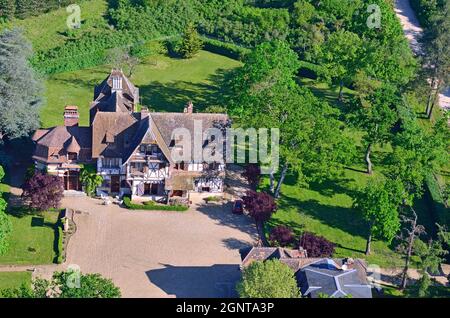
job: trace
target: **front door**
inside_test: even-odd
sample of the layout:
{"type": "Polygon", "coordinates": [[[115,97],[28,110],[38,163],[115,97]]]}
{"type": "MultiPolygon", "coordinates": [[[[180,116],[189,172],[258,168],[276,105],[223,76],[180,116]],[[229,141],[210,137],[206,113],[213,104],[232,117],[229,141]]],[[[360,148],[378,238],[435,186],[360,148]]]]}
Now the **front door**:
{"type": "Polygon", "coordinates": [[[116,175],[118,176],[111,176],[111,193],[119,193],[120,191],[120,176],[116,175]]]}
{"type": "Polygon", "coordinates": [[[77,171],[66,171],[64,175],[64,189],[66,190],[70,190],[81,191],[81,184],[79,178],[79,172],[77,171]]]}

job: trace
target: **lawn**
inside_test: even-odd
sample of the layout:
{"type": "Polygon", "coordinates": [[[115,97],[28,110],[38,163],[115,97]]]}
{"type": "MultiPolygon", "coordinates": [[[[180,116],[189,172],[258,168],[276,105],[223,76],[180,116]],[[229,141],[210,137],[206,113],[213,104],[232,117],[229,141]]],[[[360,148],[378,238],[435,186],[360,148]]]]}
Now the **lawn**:
{"type": "Polygon", "coordinates": [[[0,256],[0,265],[26,265],[49,264],[53,262],[56,255],[54,246],[58,247],[55,241],[55,232],[54,227],[58,217],[58,212],[46,212],[41,215],[20,215],[18,212],[13,215],[9,215],[13,227],[13,231],[9,239],[10,245],[6,254],[0,256]]]}
{"type": "MultiPolygon", "coordinates": [[[[23,20],[19,19],[14,19],[7,24],[0,25],[0,29],[13,26],[22,28],[26,37],[31,41],[34,51],[45,51],[62,45],[68,38],[65,34],[68,28],[66,24],[67,19],[71,13],[66,12],[66,7],[49,12],[45,14],[28,18],[23,20]]],[[[89,32],[94,33],[100,30],[108,27],[106,21],[103,16],[107,13],[107,0],[92,0],[90,1],[77,1],[77,4],[80,5],[82,26],[77,34],[78,37],[83,33],[89,32]]]]}
{"type": "MultiPolygon", "coordinates": [[[[3,289],[12,288],[17,288],[19,287],[23,284],[27,284],[27,285],[31,284],[31,272],[0,272],[0,291],[3,289]]],[[[1,297],[1,293],[0,292],[0,297],[1,297]]]]}
{"type": "MultiPolygon", "coordinates": [[[[192,98],[196,110],[201,110],[210,105],[221,105],[220,94],[220,88],[216,84],[225,70],[237,67],[241,63],[232,59],[205,51],[201,51],[199,55],[190,60],[176,59],[165,56],[154,56],[146,58],[136,69],[130,80],[139,87],[142,104],[156,111],[181,111],[188,100],[192,98]]],[[[41,112],[42,127],[48,127],[63,124],[63,112],[65,105],[78,105],[80,112],[80,125],[88,125],[89,106],[93,98],[94,86],[104,80],[111,70],[111,66],[106,65],[93,68],[72,72],[57,74],[49,77],[46,82],[46,103],[41,112]]]]}

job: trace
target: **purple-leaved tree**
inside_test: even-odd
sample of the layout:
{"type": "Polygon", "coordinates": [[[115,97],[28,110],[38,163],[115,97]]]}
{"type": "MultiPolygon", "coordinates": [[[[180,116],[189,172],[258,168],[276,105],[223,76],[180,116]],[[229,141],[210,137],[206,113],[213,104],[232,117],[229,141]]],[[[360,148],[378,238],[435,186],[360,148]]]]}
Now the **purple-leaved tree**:
{"type": "Polygon", "coordinates": [[[43,211],[53,208],[58,208],[64,192],[64,187],[62,179],[58,177],[38,172],[31,177],[22,187],[23,191],[22,198],[30,208],[43,211]]]}
{"type": "Polygon", "coordinates": [[[269,194],[265,192],[257,192],[250,189],[243,198],[244,207],[255,221],[259,237],[261,243],[267,246],[268,244],[263,231],[263,227],[265,222],[270,219],[273,213],[277,210],[277,206],[273,197],[269,194]]]}

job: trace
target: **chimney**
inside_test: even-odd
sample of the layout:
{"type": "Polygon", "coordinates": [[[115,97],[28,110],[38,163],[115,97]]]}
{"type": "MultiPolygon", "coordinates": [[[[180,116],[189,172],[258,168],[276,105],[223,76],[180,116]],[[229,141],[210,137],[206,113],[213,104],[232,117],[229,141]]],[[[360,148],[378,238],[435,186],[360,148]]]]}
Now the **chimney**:
{"type": "Polygon", "coordinates": [[[193,113],[193,110],[194,106],[192,101],[189,101],[184,109],[184,113],[191,114],[193,113]]]}
{"type": "Polygon", "coordinates": [[[78,126],[79,124],[79,118],[78,107],[76,106],[71,106],[69,105],[65,107],[64,116],[64,125],[68,127],[74,126],[78,126]]]}

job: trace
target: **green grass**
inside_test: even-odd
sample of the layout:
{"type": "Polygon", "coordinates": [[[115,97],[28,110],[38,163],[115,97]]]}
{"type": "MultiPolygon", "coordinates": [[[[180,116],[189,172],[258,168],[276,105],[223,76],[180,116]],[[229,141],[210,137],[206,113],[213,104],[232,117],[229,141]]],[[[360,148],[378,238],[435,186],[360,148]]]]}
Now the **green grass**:
{"type": "Polygon", "coordinates": [[[0,292],[2,289],[13,288],[17,288],[21,286],[23,284],[27,284],[27,285],[31,284],[31,272],[0,272],[0,292]]]}
{"type": "MultiPolygon", "coordinates": [[[[19,19],[14,19],[7,24],[0,25],[0,29],[7,27],[9,28],[13,26],[22,28],[26,37],[31,41],[34,51],[45,51],[60,46],[69,39],[64,33],[67,29],[66,21],[70,14],[66,12],[66,7],[35,17],[31,17],[23,20],[19,19]]],[[[78,37],[83,33],[90,32],[94,33],[107,27],[107,23],[103,16],[107,13],[107,0],[92,0],[90,1],[77,1],[81,9],[81,19],[82,25],[77,35],[78,37]]]]}
{"type": "MultiPolygon", "coordinates": [[[[225,70],[231,69],[241,65],[238,61],[202,50],[199,55],[189,60],[175,59],[164,56],[155,56],[146,58],[136,69],[130,80],[139,87],[142,104],[156,111],[182,111],[186,103],[190,99],[194,101],[195,110],[201,110],[208,106],[221,104],[221,91],[217,84],[225,70]]],[[[49,77],[46,83],[46,103],[41,112],[42,127],[49,127],[63,124],[63,112],[65,105],[78,105],[80,112],[80,125],[88,125],[89,106],[92,101],[94,86],[104,80],[111,70],[111,66],[106,65],[93,68],[72,72],[57,74],[49,77]]]]}
{"type": "Polygon", "coordinates": [[[44,212],[42,216],[22,215],[14,214],[16,215],[9,215],[13,227],[13,231],[9,239],[10,245],[8,250],[5,255],[0,256],[0,264],[5,265],[27,265],[48,264],[53,263],[56,255],[55,250],[55,223],[57,222],[58,212],[44,212]]]}

